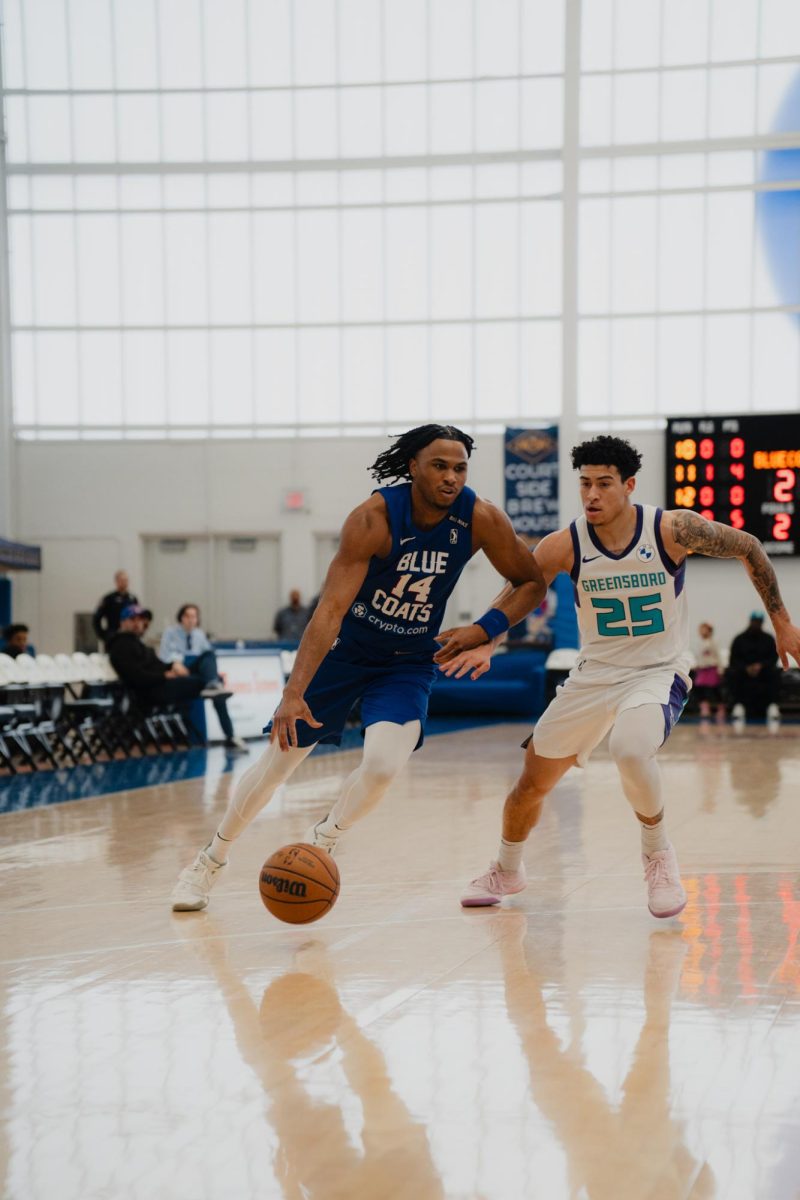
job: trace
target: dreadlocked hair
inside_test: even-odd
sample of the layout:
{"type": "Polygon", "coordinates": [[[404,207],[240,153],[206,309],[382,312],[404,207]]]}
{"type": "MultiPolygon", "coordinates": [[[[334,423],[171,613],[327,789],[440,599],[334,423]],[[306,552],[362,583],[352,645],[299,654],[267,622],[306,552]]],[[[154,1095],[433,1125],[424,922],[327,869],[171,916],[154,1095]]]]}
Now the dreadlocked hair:
{"type": "Polygon", "coordinates": [[[620,477],[623,481],[637,474],[641,466],[641,453],[626,440],[608,435],[601,435],[572,448],[571,454],[573,470],[586,466],[613,466],[618,469],[620,477]]]}
{"type": "Polygon", "coordinates": [[[474,446],[474,440],[460,429],[449,425],[427,424],[411,429],[396,437],[395,444],[380,454],[368,469],[375,479],[380,482],[389,479],[411,479],[409,464],[424,448],[437,439],[442,439],[460,442],[464,447],[469,458],[474,446]]]}

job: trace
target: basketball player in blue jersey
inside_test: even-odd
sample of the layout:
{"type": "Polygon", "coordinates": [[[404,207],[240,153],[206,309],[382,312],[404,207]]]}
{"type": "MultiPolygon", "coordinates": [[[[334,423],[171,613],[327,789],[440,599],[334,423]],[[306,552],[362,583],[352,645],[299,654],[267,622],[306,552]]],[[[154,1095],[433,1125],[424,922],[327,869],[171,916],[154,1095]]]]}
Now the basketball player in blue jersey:
{"type": "Polygon", "coordinates": [[[433,655],[445,662],[472,642],[453,634],[441,651],[436,642],[446,603],[467,561],[481,549],[508,583],[502,599],[476,622],[485,641],[502,633],[540,603],[546,590],[541,570],[504,513],[465,486],[473,439],[452,426],[427,425],[405,432],[369,469],[378,482],[396,478],[407,481],[378,489],[348,516],[318,604],[300,643],[294,667],[270,726],[270,744],[260,760],[241,777],[215,837],[181,874],[172,896],[174,911],[202,910],[235,840],[319,742],[339,742],[349,711],[360,699],[365,749],[359,767],[346,779],[331,812],[307,833],[304,839],[333,853],[342,834],[376,805],[415,749],[421,747],[429,695],[436,673],[433,655]]]}
{"type": "MultiPolygon", "coordinates": [[[[578,474],[584,515],[538,543],[534,553],[548,585],[561,570],[570,574],[574,584],[581,646],[578,662],[527,740],[524,770],[505,803],[499,853],[486,872],[470,882],[460,902],[466,907],[494,905],[527,886],[522,856],[527,837],[540,818],[544,799],[571,766],[584,766],[592,751],[610,731],[609,749],[620,773],[623,791],[641,826],[642,855],[650,913],[659,918],[677,915],[686,905],[676,854],[666,836],[660,774],[655,757],[681,713],[690,689],[687,615],[684,582],[687,552],[741,560],[773,622],[780,659],[787,668],[790,656],[800,663],[800,637],[781,599],[776,575],[760,542],[751,535],[684,510],[668,511],[631,502],[642,457],[634,447],[619,438],[602,436],[573,448],[572,463],[578,474]]],[[[482,646],[483,631],[467,628],[444,632],[472,645],[441,667],[448,674],[476,678],[489,668],[491,653],[502,637],[482,646]]]]}

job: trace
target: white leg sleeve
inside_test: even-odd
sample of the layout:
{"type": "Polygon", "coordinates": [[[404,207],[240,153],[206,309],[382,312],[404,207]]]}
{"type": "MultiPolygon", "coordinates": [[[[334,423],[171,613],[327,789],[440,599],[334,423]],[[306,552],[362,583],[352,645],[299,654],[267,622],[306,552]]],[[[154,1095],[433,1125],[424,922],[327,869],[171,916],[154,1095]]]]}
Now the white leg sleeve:
{"type": "Polygon", "coordinates": [[[619,771],[625,795],[635,812],[643,817],[652,818],[659,814],[663,807],[660,772],[654,756],[664,741],[665,729],[664,713],[660,705],[651,703],[623,711],[617,718],[610,736],[609,749],[619,771]]]}
{"type": "Polygon", "coordinates": [[[266,805],[278,787],[286,781],[314,747],[291,748],[287,751],[281,751],[278,742],[270,743],[258,761],[241,776],[237,783],[225,814],[219,826],[218,835],[226,842],[236,839],[253,819],[266,805]]]}
{"type": "Polygon", "coordinates": [[[339,797],[322,827],[323,832],[336,826],[340,830],[344,830],[364,817],[381,799],[395,777],[409,759],[415,748],[420,735],[421,725],[418,719],[401,725],[390,722],[378,722],[367,727],[365,736],[363,757],[359,767],[346,779],[339,797]]]}

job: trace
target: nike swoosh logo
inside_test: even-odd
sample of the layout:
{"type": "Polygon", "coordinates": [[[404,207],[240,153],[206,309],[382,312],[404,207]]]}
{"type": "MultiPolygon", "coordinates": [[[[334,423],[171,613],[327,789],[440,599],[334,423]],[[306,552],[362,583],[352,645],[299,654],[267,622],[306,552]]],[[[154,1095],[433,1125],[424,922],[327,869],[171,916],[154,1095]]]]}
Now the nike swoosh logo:
{"type": "Polygon", "coordinates": [[[415,537],[411,536],[413,537],[401,538],[400,541],[400,545],[402,545],[410,541],[415,540],[415,537]]]}
{"type": "Polygon", "coordinates": [[[584,563],[588,563],[596,560],[602,557],[602,555],[598,555],[590,557],[583,556],[582,561],[584,563]]]}

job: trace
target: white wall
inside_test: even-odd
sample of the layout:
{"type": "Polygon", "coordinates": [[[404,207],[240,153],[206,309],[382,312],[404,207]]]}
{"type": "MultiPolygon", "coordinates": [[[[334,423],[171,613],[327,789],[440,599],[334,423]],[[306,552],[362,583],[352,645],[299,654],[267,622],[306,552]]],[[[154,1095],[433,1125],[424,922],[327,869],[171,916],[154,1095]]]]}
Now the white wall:
{"type": "MultiPolygon", "coordinates": [[[[46,653],[72,647],[72,612],[92,609],[101,595],[113,587],[112,574],[121,565],[129,570],[133,589],[143,600],[144,534],[277,534],[281,539],[280,584],[282,595],[296,585],[308,599],[317,588],[316,534],[337,533],[348,511],[367,496],[374,484],[366,468],[388,443],[383,439],[303,439],[275,441],[163,443],[133,442],[17,443],[19,538],[43,545],[43,573],[14,576],[14,616],[30,624],[35,645],[46,653]],[[284,493],[293,488],[307,491],[309,512],[287,514],[283,509],[284,493]]],[[[453,614],[482,611],[497,590],[496,576],[488,563],[471,563],[458,589],[453,614]]],[[[487,496],[499,497],[501,484],[500,439],[494,438],[475,455],[470,483],[487,496]]]]}
{"type": "MultiPolygon", "coordinates": [[[[111,589],[114,570],[125,565],[142,600],[143,534],[279,534],[281,593],[296,585],[308,599],[316,587],[315,534],[336,532],[349,510],[369,494],[373,484],[366,467],[388,443],[382,438],[172,442],[18,442],[16,446],[17,488],[17,537],[44,546],[42,575],[14,575],[14,618],[30,623],[35,644],[46,653],[72,648],[72,612],[93,608],[101,594],[111,589]],[[283,494],[290,489],[305,489],[310,504],[308,513],[284,513],[283,494]]],[[[725,643],[745,625],[749,610],[760,605],[739,563],[692,559],[688,571],[688,591],[693,629],[702,620],[710,620],[725,643]]],[[[478,615],[496,592],[497,576],[482,557],[470,565],[456,591],[447,619],[478,615]]],[[[484,496],[502,505],[502,438],[482,434],[470,465],[470,484],[484,496]]],[[[663,503],[663,434],[652,431],[629,434],[645,456],[635,495],[646,502],[663,503]]],[[[800,621],[800,562],[776,563],[786,603],[800,621]]]]}

